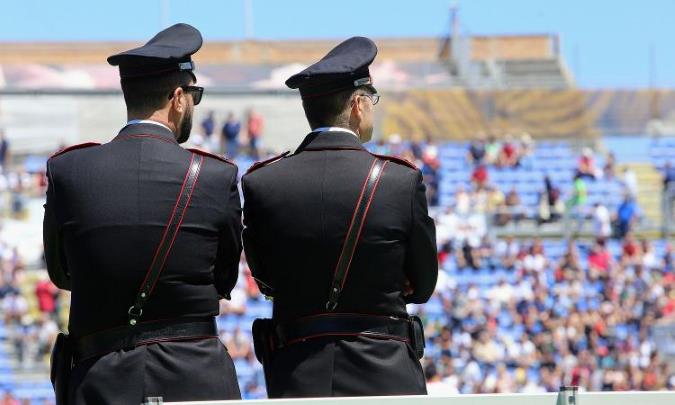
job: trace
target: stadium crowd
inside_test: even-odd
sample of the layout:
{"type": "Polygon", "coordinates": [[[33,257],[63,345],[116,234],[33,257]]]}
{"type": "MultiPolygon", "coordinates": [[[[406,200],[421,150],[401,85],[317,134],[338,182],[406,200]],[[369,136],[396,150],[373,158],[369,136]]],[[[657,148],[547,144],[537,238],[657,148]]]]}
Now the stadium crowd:
{"type": "MultiPolygon", "coordinates": [[[[435,294],[427,305],[410,305],[410,311],[423,317],[426,327],[427,349],[423,364],[430,394],[557,391],[560,385],[578,385],[587,390],[638,390],[675,389],[675,370],[669,368],[655,346],[651,328],[664,319],[675,319],[675,271],[673,247],[666,242],[637,239],[632,230],[637,215],[630,175],[626,176],[626,206],[613,214],[600,203],[590,208],[594,238],[587,240],[554,240],[494,238],[488,228],[522,220],[528,215],[515,189],[503,189],[499,183],[490,181],[487,169],[530,165],[536,144],[527,135],[518,140],[480,139],[469,146],[465,162],[473,169],[467,186],[457,187],[452,205],[439,207],[442,170],[441,147],[430,138],[423,142],[405,142],[396,137],[368,146],[375,153],[398,155],[419,165],[428,188],[428,197],[437,226],[440,274],[435,294]]],[[[59,292],[42,271],[28,271],[11,238],[0,239],[0,304],[4,334],[18,370],[46,369],[51,343],[59,328],[65,328],[68,302],[68,293],[59,292]]],[[[253,318],[270,315],[272,305],[259,293],[243,254],[240,261],[240,278],[230,301],[222,301],[218,322],[222,341],[235,362],[244,398],[265,398],[263,370],[253,354],[250,327],[253,318]]],[[[616,176],[613,157],[605,160],[604,168],[597,169],[590,153],[582,152],[571,190],[561,190],[547,177],[542,185],[536,220],[542,223],[558,220],[576,206],[587,205],[583,190],[597,178],[616,176]]],[[[203,120],[204,145],[233,157],[264,158],[257,141],[262,127],[262,118],[252,111],[247,120],[248,143],[243,152],[238,136],[241,126],[232,114],[223,124],[221,136],[215,135],[215,121],[203,120]]],[[[0,177],[2,218],[22,218],[23,200],[44,194],[43,174],[4,170],[0,177]]],[[[4,398],[13,398],[8,390],[4,398]]]]}

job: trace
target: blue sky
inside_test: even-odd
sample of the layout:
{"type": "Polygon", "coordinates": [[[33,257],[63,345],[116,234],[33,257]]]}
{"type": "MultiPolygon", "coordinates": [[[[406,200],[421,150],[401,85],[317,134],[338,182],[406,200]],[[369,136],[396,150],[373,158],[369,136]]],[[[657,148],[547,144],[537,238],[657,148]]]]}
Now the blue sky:
{"type": "MultiPolygon", "coordinates": [[[[675,88],[675,0],[644,0],[640,2],[617,0],[415,0],[249,0],[252,5],[252,37],[259,39],[310,38],[343,38],[355,35],[379,37],[442,36],[448,32],[450,4],[458,3],[464,32],[475,34],[555,33],[560,35],[564,59],[582,87],[640,88],[653,84],[658,87],[675,88]]],[[[163,23],[187,22],[200,29],[206,40],[239,39],[245,37],[244,0],[119,0],[115,1],[93,0],[0,0],[0,41],[129,40],[146,40],[163,27],[163,23]],[[167,4],[166,13],[162,12],[162,3],[167,4]]]]}

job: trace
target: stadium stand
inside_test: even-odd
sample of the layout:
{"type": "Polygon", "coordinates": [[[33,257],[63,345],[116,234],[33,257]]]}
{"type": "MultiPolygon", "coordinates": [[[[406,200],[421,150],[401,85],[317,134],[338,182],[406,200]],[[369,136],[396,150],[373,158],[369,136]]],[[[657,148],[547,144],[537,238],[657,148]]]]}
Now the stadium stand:
{"type": "MultiPolygon", "coordinates": [[[[561,237],[510,236],[517,215],[510,210],[504,233],[495,222],[499,211],[490,211],[485,193],[489,186],[505,195],[512,191],[519,196],[523,222],[536,222],[546,175],[560,191],[560,199],[567,202],[574,194],[573,176],[583,158],[568,141],[533,141],[523,138],[485,141],[485,160],[471,161],[469,145],[465,142],[434,144],[392,140],[369,145],[374,151],[402,156],[416,162],[424,173],[437,225],[441,272],[435,294],[427,304],[409,308],[426,320],[427,348],[424,364],[431,395],[513,392],[531,393],[556,392],[561,384],[578,385],[587,390],[654,390],[675,388],[675,374],[668,351],[657,348],[652,328],[675,320],[675,271],[670,240],[636,236],[596,238],[596,226],[586,227],[584,237],[567,240],[561,237]],[[486,187],[480,190],[471,178],[475,167],[486,165],[486,187]],[[506,143],[512,143],[518,158],[512,162],[505,157],[506,143]]],[[[53,394],[45,373],[49,338],[54,335],[56,324],[65,325],[69,297],[52,290],[44,281],[44,270],[30,270],[11,246],[16,241],[7,239],[3,243],[1,296],[3,316],[0,326],[0,390],[38,404],[50,402],[53,394]]],[[[230,301],[223,302],[218,323],[221,336],[235,362],[245,399],[265,398],[263,373],[252,351],[250,330],[253,319],[270,315],[271,305],[259,292],[242,257],[239,282],[230,301]]],[[[628,185],[620,174],[604,170],[605,155],[591,154],[596,180],[586,179],[587,199],[581,204],[589,213],[596,202],[617,213],[628,185]]],[[[674,155],[675,143],[671,137],[653,141],[643,138],[605,142],[616,148],[618,165],[641,156],[659,169],[674,155]],[[645,153],[636,153],[631,142],[641,145],[645,153]]],[[[44,187],[38,174],[9,181],[5,192],[37,200],[44,187]],[[18,187],[18,179],[23,178],[25,187],[18,187]]],[[[242,173],[254,162],[244,154],[237,159],[242,173]]],[[[22,217],[21,210],[13,211],[8,206],[4,217],[22,217]]],[[[542,226],[561,225],[562,218],[542,226]]]]}

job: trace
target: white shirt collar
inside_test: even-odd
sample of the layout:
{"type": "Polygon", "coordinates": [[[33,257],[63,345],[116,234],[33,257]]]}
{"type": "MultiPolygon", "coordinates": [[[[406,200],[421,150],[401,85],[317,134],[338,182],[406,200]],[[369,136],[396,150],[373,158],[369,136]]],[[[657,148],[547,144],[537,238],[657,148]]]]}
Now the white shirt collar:
{"type": "Polygon", "coordinates": [[[128,121],[126,126],[132,125],[143,124],[150,124],[159,126],[163,127],[172,132],[170,128],[163,124],[159,122],[151,120],[145,120],[136,119],[128,121]]]}
{"type": "Polygon", "coordinates": [[[347,128],[339,127],[321,127],[313,130],[312,132],[345,132],[349,133],[353,135],[358,139],[360,139],[360,137],[353,131],[347,128]]]}

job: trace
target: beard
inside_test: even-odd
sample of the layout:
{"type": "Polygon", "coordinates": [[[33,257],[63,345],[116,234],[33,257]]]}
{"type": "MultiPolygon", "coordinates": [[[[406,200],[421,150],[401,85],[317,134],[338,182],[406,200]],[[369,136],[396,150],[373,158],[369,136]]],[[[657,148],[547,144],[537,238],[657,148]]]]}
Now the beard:
{"type": "Polygon", "coordinates": [[[179,126],[177,141],[180,144],[186,142],[189,138],[191,132],[192,124],[192,109],[190,109],[185,115],[182,121],[179,126]]]}

